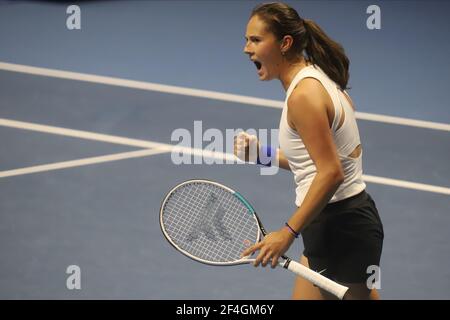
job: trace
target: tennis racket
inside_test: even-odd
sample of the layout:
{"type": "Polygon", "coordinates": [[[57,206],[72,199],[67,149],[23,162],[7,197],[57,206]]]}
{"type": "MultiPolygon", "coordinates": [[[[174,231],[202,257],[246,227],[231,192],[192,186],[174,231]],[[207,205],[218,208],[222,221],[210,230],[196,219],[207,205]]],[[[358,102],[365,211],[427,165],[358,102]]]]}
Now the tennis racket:
{"type": "MultiPolygon", "coordinates": [[[[160,211],[160,223],[162,231],[167,240],[179,251],[188,257],[196,261],[211,265],[227,266],[252,263],[256,260],[248,256],[241,258],[241,254],[246,248],[259,242],[266,233],[254,209],[241,194],[219,183],[206,180],[189,180],[179,184],[169,191],[162,203],[160,211]]],[[[283,255],[279,265],[306,279],[321,288],[342,299],[348,288],[337,283],[283,255]]]]}

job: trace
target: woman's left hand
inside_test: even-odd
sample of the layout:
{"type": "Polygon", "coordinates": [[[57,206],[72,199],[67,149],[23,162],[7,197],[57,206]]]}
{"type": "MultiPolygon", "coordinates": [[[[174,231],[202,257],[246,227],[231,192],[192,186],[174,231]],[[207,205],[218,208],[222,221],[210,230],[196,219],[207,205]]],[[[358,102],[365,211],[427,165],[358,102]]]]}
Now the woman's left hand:
{"type": "Polygon", "coordinates": [[[264,268],[271,260],[271,267],[274,268],[278,265],[278,259],[288,250],[295,238],[285,227],[280,230],[270,233],[260,242],[250,247],[243,252],[241,257],[248,256],[259,250],[259,253],[253,265],[256,267],[261,263],[264,268]]]}

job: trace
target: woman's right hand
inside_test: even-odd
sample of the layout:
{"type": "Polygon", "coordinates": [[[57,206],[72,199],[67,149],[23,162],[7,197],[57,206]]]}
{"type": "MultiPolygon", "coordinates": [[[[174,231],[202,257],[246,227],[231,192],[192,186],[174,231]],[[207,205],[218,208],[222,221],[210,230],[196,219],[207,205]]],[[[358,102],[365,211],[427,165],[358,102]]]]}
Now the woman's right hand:
{"type": "Polygon", "coordinates": [[[234,137],[234,155],[243,161],[247,162],[251,161],[252,163],[257,161],[258,152],[259,148],[259,144],[257,136],[249,134],[245,132],[241,132],[234,137]]]}

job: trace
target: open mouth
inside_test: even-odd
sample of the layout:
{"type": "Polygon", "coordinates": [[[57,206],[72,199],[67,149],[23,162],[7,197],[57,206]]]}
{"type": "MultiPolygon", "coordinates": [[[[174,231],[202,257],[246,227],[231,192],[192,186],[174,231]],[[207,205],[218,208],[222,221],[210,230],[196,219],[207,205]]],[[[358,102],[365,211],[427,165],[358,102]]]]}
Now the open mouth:
{"type": "Polygon", "coordinates": [[[260,70],[262,66],[262,64],[258,61],[253,61],[257,69],[260,70]]]}

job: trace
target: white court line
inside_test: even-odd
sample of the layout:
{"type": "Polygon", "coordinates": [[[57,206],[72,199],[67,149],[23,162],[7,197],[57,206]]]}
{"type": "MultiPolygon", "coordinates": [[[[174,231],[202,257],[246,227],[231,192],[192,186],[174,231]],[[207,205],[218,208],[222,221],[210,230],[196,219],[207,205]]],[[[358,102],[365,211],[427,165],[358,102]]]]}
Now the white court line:
{"type": "MultiPolygon", "coordinates": [[[[195,89],[176,86],[165,85],[147,82],[131,80],[113,77],[100,76],[91,74],[72,72],[54,69],[44,68],[15,64],[0,62],[0,70],[4,70],[29,74],[59,78],[89,82],[144,90],[153,91],[204,98],[233,102],[273,108],[283,108],[283,101],[264,99],[254,97],[224,93],[212,91],[195,89]]],[[[419,120],[361,112],[356,112],[357,119],[407,126],[446,131],[450,131],[450,124],[419,120]]]]}
{"type": "Polygon", "coordinates": [[[398,187],[417,190],[422,191],[445,194],[446,195],[450,195],[450,188],[431,185],[407,181],[388,178],[369,175],[363,175],[363,181],[367,182],[384,185],[388,185],[398,187]]]}
{"type": "Polygon", "coordinates": [[[235,162],[239,160],[232,154],[226,154],[219,152],[213,152],[208,150],[196,149],[175,145],[154,142],[146,140],[134,139],[111,135],[102,134],[86,131],[76,130],[53,126],[43,125],[32,123],[0,118],[0,126],[47,133],[89,140],[97,141],[143,148],[149,149],[157,149],[166,152],[176,152],[214,159],[221,159],[230,162],[235,162]]]}
{"type": "Polygon", "coordinates": [[[45,68],[0,62],[0,70],[10,71],[36,75],[73,80],[130,88],[174,94],[206,98],[225,101],[236,102],[260,106],[273,107],[277,108],[282,107],[282,102],[271,100],[245,96],[189,88],[139,81],[131,80],[120,78],[103,76],[45,68]]]}
{"type": "MultiPolygon", "coordinates": [[[[58,127],[42,125],[5,119],[0,118],[0,126],[4,126],[9,127],[42,132],[85,139],[138,147],[153,148],[161,153],[168,152],[178,152],[207,158],[220,159],[229,162],[233,162],[242,163],[242,161],[238,161],[234,155],[217,152],[213,152],[205,150],[183,147],[143,140],[124,138],[124,137],[94,133],[86,131],[67,129],[58,127]]],[[[380,177],[369,175],[363,175],[364,180],[368,182],[379,184],[399,187],[416,190],[450,195],[450,188],[418,183],[402,180],[380,177]]],[[[145,156],[145,152],[151,152],[154,150],[141,150],[123,153],[125,154],[145,156]]],[[[19,169],[9,170],[9,172],[14,171],[23,170],[21,174],[32,173],[33,167],[19,169]]],[[[48,170],[54,170],[51,166],[57,168],[59,163],[49,165],[48,170]]],[[[0,172],[0,177],[4,177],[7,171],[0,172]]],[[[36,167],[45,168],[45,165],[36,167]]],[[[95,157],[89,159],[101,158],[103,157],[95,157]]]]}
{"type": "Polygon", "coordinates": [[[36,124],[34,123],[18,121],[8,119],[0,118],[0,126],[15,128],[59,135],[84,139],[130,146],[145,148],[157,148],[162,150],[171,151],[172,146],[167,144],[157,143],[145,140],[131,139],[118,136],[108,135],[85,131],[69,129],[60,127],[36,124]]]}
{"type": "Polygon", "coordinates": [[[140,150],[128,152],[114,154],[102,156],[92,157],[81,159],[60,162],[34,166],[24,168],[2,171],[0,171],[0,178],[15,176],[48,171],[63,169],[82,166],[94,164],[121,160],[133,158],[142,157],[163,153],[168,151],[156,149],[146,149],[144,150],[140,150]]]}

